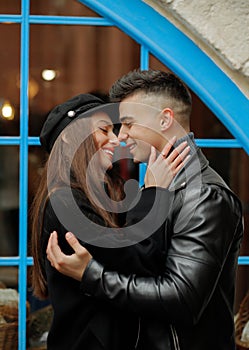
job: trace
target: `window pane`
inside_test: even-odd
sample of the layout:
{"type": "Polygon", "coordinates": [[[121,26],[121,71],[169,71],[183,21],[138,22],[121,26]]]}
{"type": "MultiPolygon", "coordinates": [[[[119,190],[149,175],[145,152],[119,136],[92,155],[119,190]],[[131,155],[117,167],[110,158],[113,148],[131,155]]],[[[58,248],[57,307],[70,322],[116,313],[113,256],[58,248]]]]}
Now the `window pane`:
{"type": "Polygon", "coordinates": [[[18,285],[18,267],[14,266],[0,266],[0,280],[2,287],[13,288],[15,288],[16,289],[18,285]]]}
{"type": "Polygon", "coordinates": [[[151,69],[161,70],[165,71],[170,72],[169,68],[167,67],[153,55],[151,54],[149,54],[149,64],[151,69]]]}
{"type": "Polygon", "coordinates": [[[0,24],[0,39],[2,48],[0,58],[0,73],[1,77],[0,92],[0,136],[17,136],[19,133],[19,113],[20,97],[19,99],[20,91],[20,51],[20,28],[19,24],[0,24]]]}
{"type": "Polygon", "coordinates": [[[30,13],[34,15],[52,15],[75,16],[84,16],[99,17],[99,15],[98,15],[87,7],[80,3],[76,1],[70,0],[55,0],[43,1],[31,0],[30,3],[30,13]]]}
{"type": "Polygon", "coordinates": [[[15,146],[0,146],[0,162],[1,166],[0,177],[0,239],[1,242],[0,247],[0,256],[8,256],[17,255],[18,251],[19,216],[19,148],[15,146]]]}
{"type": "Polygon", "coordinates": [[[1,1],[0,2],[0,13],[3,14],[20,14],[21,10],[21,0],[3,0],[1,1]]]}
{"type": "Polygon", "coordinates": [[[228,130],[206,105],[201,101],[199,97],[192,92],[193,106],[191,118],[191,128],[194,132],[196,138],[204,138],[217,139],[215,138],[227,139],[234,138],[228,130]]]}

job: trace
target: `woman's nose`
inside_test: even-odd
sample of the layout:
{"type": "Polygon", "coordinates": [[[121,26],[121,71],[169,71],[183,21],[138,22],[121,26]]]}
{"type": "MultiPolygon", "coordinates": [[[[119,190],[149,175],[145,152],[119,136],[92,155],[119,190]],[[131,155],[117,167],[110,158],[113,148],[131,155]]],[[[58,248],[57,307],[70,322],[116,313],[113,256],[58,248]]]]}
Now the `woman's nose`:
{"type": "Polygon", "coordinates": [[[119,146],[120,144],[120,143],[118,138],[115,134],[111,140],[110,138],[110,143],[115,147],[119,146]]]}

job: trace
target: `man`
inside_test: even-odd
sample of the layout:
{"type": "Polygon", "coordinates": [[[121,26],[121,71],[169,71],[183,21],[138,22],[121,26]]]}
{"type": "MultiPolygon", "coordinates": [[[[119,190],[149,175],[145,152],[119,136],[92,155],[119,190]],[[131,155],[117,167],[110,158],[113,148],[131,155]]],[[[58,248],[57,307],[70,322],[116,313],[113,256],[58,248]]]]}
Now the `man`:
{"type": "MultiPolygon", "coordinates": [[[[142,276],[134,274],[122,274],[116,271],[110,271],[92,258],[72,234],[67,234],[68,241],[75,251],[73,256],[65,256],[58,247],[55,234],[52,235],[48,246],[48,258],[59,271],[81,281],[82,293],[103,300],[123,310],[130,310],[138,314],[140,319],[137,349],[235,350],[233,312],[237,260],[243,232],[241,203],[219,176],[209,167],[208,162],[199,148],[195,145],[193,135],[190,131],[191,98],[188,90],[180,80],[171,73],[150,70],[148,71],[132,71],[113,84],[110,95],[114,101],[120,101],[120,119],[122,123],[119,135],[120,140],[126,142],[135,161],[147,161],[150,153],[149,143],[162,153],[166,140],[176,135],[177,143],[187,139],[191,149],[191,156],[185,167],[175,178],[166,195],[173,192],[173,202],[162,225],[154,228],[153,237],[164,237],[164,245],[160,240],[160,249],[164,262],[163,270],[156,276],[142,276]],[[155,108],[161,112],[151,113],[151,107],[155,108]]],[[[141,202],[140,212],[144,203],[150,203],[158,187],[146,188],[146,178],[145,187],[142,191],[142,196],[146,196],[146,201],[141,202]]],[[[164,209],[158,205],[158,213],[164,209]]],[[[144,240],[150,242],[151,236],[144,240]]],[[[152,164],[151,169],[157,173],[152,164]]],[[[146,176],[152,176],[149,171],[146,176]]]]}

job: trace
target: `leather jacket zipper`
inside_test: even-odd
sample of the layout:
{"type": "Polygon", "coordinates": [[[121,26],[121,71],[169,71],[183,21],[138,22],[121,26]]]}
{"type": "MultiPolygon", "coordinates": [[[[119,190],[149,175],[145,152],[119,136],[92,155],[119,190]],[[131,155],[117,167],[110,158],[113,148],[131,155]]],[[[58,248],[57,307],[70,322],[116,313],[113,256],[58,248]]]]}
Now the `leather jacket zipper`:
{"type": "Polygon", "coordinates": [[[139,316],[138,322],[138,326],[137,337],[135,345],[135,350],[137,348],[140,336],[140,332],[141,324],[140,323],[141,321],[139,316]]]}
{"type": "Polygon", "coordinates": [[[176,350],[180,350],[180,347],[177,333],[175,327],[172,325],[170,325],[171,335],[172,333],[173,345],[173,349],[176,350]]]}

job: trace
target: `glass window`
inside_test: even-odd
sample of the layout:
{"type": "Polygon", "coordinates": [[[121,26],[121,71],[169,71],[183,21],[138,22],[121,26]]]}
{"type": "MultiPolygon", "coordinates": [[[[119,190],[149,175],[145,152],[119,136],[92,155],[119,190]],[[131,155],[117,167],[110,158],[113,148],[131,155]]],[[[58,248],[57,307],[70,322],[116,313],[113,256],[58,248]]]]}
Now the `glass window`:
{"type": "Polygon", "coordinates": [[[15,146],[0,146],[0,162],[1,166],[0,177],[0,229],[1,235],[0,256],[13,256],[18,254],[19,216],[19,148],[15,146]]]}
{"type": "Polygon", "coordinates": [[[21,12],[21,0],[2,0],[0,3],[0,13],[3,14],[20,14],[21,12]]]}
{"type": "Polygon", "coordinates": [[[0,68],[1,79],[0,90],[0,136],[17,136],[19,133],[19,126],[20,84],[20,24],[6,24],[0,23],[0,39],[1,43],[0,68]]]}
{"type": "Polygon", "coordinates": [[[68,0],[54,0],[44,1],[30,0],[30,13],[33,15],[49,15],[58,16],[56,15],[65,16],[75,16],[98,17],[100,16],[87,7],[80,3],[76,1],[68,0]]]}

